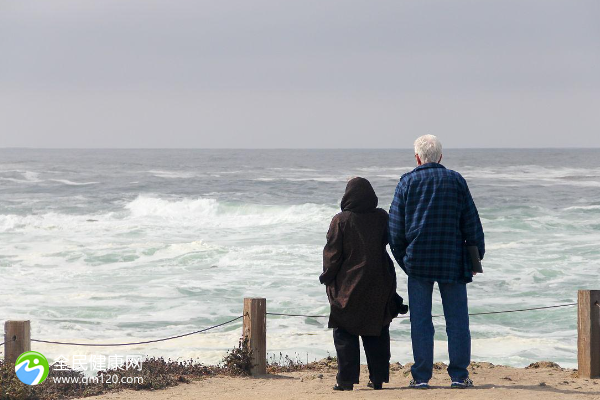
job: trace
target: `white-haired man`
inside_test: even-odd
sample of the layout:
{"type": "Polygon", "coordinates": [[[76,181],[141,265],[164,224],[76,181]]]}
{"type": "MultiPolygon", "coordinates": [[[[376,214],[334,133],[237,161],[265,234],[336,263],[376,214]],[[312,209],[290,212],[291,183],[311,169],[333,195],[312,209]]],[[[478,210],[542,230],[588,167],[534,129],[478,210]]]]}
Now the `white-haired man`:
{"type": "Polygon", "coordinates": [[[470,363],[471,350],[466,283],[471,282],[473,275],[470,260],[467,254],[467,246],[477,246],[482,259],[485,251],[483,231],[477,210],[465,180],[460,174],[441,165],[442,145],[434,135],[426,135],[418,138],[414,143],[417,166],[414,170],[402,176],[397,186],[389,214],[389,243],[395,259],[408,276],[408,288],[414,364],[411,369],[413,379],[410,386],[416,388],[428,388],[428,381],[432,378],[433,364],[434,330],[431,313],[434,281],[438,283],[442,300],[447,332],[450,363],[448,369],[453,388],[464,388],[472,386],[467,368],[470,363]]]}

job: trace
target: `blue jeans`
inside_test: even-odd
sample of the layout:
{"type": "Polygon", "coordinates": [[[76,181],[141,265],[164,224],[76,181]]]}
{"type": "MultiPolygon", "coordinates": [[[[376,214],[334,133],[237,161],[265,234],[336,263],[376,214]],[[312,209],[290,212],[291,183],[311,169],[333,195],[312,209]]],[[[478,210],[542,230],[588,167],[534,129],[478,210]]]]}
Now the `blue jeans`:
{"type": "MultiPolygon", "coordinates": [[[[441,295],[446,323],[446,330],[448,338],[448,349],[450,362],[448,372],[453,382],[465,380],[469,375],[467,368],[470,364],[471,350],[471,338],[470,334],[466,283],[438,283],[441,295]]],[[[427,382],[431,379],[433,371],[434,329],[432,321],[432,295],[434,282],[421,280],[408,277],[408,287],[412,342],[414,361],[411,371],[414,380],[419,383],[427,382]]]]}

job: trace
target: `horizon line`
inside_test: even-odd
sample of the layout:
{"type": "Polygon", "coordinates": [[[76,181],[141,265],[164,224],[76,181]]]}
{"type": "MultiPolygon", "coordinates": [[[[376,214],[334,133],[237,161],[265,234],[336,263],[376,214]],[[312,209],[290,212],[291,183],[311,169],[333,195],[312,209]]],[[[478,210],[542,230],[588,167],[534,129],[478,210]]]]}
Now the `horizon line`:
{"type": "MultiPolygon", "coordinates": [[[[360,148],[356,147],[271,147],[241,148],[231,147],[39,147],[17,146],[4,147],[0,146],[0,150],[248,150],[252,151],[265,150],[412,150],[412,147],[389,147],[385,148],[375,147],[364,147],[360,148]]],[[[567,146],[559,147],[554,147],[446,147],[443,149],[452,150],[595,150],[600,149],[600,146],[585,147],[575,146],[567,146]]]]}

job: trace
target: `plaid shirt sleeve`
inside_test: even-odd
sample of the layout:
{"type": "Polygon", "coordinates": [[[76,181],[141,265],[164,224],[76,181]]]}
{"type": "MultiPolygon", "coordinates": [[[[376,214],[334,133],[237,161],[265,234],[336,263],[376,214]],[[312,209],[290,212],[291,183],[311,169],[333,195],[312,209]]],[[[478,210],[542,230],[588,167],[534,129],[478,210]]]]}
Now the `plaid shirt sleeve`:
{"type": "Polygon", "coordinates": [[[464,186],[464,206],[461,214],[460,225],[461,232],[467,246],[477,246],[480,254],[480,258],[483,259],[485,252],[484,233],[478,212],[467,184],[465,180],[461,178],[461,182],[464,186]]]}
{"type": "Polygon", "coordinates": [[[408,243],[406,238],[405,229],[405,211],[404,184],[401,179],[397,186],[393,200],[389,212],[389,242],[392,253],[395,259],[400,266],[405,270],[403,259],[405,255],[408,243]]]}

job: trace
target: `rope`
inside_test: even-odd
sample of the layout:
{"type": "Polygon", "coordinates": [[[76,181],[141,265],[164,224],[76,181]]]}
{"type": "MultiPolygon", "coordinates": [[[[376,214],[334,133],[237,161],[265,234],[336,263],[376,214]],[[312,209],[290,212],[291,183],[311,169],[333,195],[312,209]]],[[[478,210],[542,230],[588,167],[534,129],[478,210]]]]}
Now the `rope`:
{"type": "MultiPolygon", "coordinates": [[[[566,304],[548,306],[531,308],[511,310],[497,311],[484,312],[474,313],[469,313],[470,316],[486,315],[495,314],[509,313],[529,311],[536,310],[558,308],[563,307],[574,306],[578,303],[570,303],[566,304]]],[[[281,316],[295,317],[318,318],[328,318],[328,315],[311,315],[295,314],[275,313],[271,313],[267,312],[266,315],[281,316]]],[[[442,317],[445,315],[432,315],[432,318],[442,317]]],[[[404,316],[400,316],[397,318],[409,318],[409,315],[405,315],[404,316]]]]}
{"type": "Polygon", "coordinates": [[[266,312],[267,315],[278,316],[298,317],[317,318],[326,318],[330,316],[326,315],[311,315],[295,314],[275,313],[266,312]]]}
{"type": "MultiPolygon", "coordinates": [[[[576,303],[570,303],[566,304],[556,305],[551,306],[539,307],[523,309],[509,310],[505,311],[501,311],[483,312],[470,314],[468,314],[472,316],[481,315],[486,315],[493,314],[508,313],[519,312],[537,310],[545,309],[549,309],[565,307],[574,306],[578,304],[576,303]]],[[[442,315],[437,315],[440,316],[442,315]]]]}
{"type": "MultiPolygon", "coordinates": [[[[136,342],[124,343],[81,343],[65,342],[51,341],[35,339],[31,339],[32,342],[61,345],[96,347],[106,347],[127,346],[138,345],[162,342],[189,336],[205,332],[234,322],[241,319],[245,316],[242,315],[222,323],[206,328],[192,332],[175,336],[159,339],[136,342]]],[[[469,313],[470,317],[471,316],[498,314],[519,312],[566,307],[578,305],[575,303],[567,303],[569,304],[564,304],[548,306],[510,310],[469,313]]],[[[330,316],[326,315],[313,315],[297,314],[275,313],[266,312],[267,315],[276,316],[296,317],[315,318],[326,318],[330,316]]],[[[409,318],[409,315],[404,315],[397,318],[409,318]]],[[[433,318],[441,317],[444,315],[432,315],[433,318]]],[[[596,303],[595,304],[600,307],[600,304],[596,303]]],[[[3,341],[0,346],[4,345],[3,341]]]]}
{"type": "Polygon", "coordinates": [[[196,331],[180,335],[160,339],[137,342],[127,343],[106,343],[102,344],[90,343],[77,343],[61,342],[31,339],[32,342],[45,343],[49,344],[64,345],[78,346],[97,347],[107,347],[126,346],[137,345],[161,342],[175,339],[193,335],[205,332],[231,323],[243,318],[243,316],[240,316],[225,322],[206,328],[196,331]]]}

